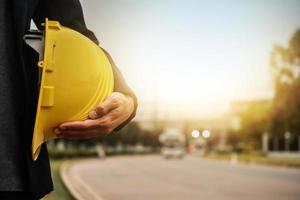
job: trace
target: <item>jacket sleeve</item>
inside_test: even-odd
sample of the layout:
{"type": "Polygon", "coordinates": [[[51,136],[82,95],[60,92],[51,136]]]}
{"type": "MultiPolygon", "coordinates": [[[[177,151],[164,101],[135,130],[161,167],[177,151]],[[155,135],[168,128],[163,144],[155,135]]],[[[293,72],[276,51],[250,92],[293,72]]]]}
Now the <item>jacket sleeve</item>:
{"type": "MultiPolygon", "coordinates": [[[[44,22],[45,18],[49,18],[50,20],[54,20],[59,21],[63,25],[73,29],[81,33],[89,38],[93,41],[99,46],[99,43],[94,33],[87,28],[84,19],[82,8],[79,0],[40,0],[38,5],[33,16],[33,20],[39,29],[42,29],[41,24],[44,22]]],[[[133,119],[136,113],[137,107],[137,99],[134,93],[129,87],[126,82],[117,66],[115,64],[111,56],[103,49],[105,53],[110,61],[112,66],[114,77],[114,82],[115,84],[114,91],[123,93],[133,98],[134,102],[134,111],[130,117],[122,124],[114,130],[118,130],[120,129],[133,119]]]]}

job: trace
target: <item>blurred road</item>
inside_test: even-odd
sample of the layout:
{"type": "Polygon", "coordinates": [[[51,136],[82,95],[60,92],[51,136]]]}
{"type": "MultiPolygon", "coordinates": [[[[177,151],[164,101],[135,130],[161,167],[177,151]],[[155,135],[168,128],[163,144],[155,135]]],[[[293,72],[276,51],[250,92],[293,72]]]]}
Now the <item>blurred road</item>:
{"type": "Polygon", "coordinates": [[[218,161],[209,161],[194,157],[186,157],[181,160],[166,160],[159,156],[127,156],[125,157],[111,157],[105,160],[92,159],[78,162],[72,165],[68,168],[67,176],[72,178],[77,177],[70,183],[79,184],[77,188],[91,192],[94,197],[102,197],[106,200],[198,200],[202,199],[213,200],[230,200],[234,199],[243,200],[300,200],[300,169],[295,169],[248,165],[237,165],[233,166],[227,163],[218,161]]]}

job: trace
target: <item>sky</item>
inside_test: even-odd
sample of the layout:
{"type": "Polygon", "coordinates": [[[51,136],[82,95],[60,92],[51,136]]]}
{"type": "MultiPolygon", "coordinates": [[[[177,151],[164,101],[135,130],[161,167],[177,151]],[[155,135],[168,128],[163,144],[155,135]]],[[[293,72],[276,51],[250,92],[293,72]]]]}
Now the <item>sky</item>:
{"type": "Polygon", "coordinates": [[[230,101],[272,98],[273,90],[269,62],[270,52],[274,44],[287,45],[289,39],[300,26],[300,0],[294,0],[206,0],[85,0],[81,0],[87,25],[94,32],[100,41],[100,45],[109,51],[131,87],[137,95],[139,100],[139,106],[138,117],[143,118],[158,116],[165,118],[212,118],[220,116],[227,112],[230,101]]]}

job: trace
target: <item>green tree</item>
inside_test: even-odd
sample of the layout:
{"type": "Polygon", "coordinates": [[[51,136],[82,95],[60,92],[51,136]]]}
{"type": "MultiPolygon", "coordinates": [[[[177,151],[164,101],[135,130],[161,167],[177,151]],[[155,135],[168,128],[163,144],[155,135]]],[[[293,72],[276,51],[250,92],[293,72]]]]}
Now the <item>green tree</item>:
{"type": "Polygon", "coordinates": [[[297,30],[293,35],[290,40],[286,47],[277,45],[274,45],[271,54],[271,59],[270,59],[273,75],[274,81],[275,93],[273,101],[273,107],[271,116],[272,118],[272,123],[271,132],[275,135],[282,135],[286,130],[291,131],[295,136],[295,134],[299,135],[300,125],[300,30],[297,30]]]}
{"type": "Polygon", "coordinates": [[[260,101],[256,101],[249,103],[248,107],[244,110],[240,111],[237,115],[240,120],[240,129],[236,130],[228,130],[228,136],[227,141],[235,150],[240,151],[251,151],[255,149],[261,149],[261,138],[263,133],[269,131],[270,127],[270,116],[271,102],[265,100],[260,101]]]}

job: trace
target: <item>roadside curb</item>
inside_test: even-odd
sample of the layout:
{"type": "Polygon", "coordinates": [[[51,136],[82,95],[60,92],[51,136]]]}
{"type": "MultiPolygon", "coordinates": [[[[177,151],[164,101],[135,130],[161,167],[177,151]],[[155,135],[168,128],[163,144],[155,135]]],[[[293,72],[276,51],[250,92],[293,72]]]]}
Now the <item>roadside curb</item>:
{"type": "Polygon", "coordinates": [[[63,163],[60,169],[60,176],[64,185],[69,191],[72,197],[77,200],[104,200],[102,197],[97,194],[85,183],[83,181],[80,177],[78,173],[74,173],[72,170],[72,167],[80,162],[84,162],[86,160],[80,160],[76,161],[67,161],[63,163]]]}

